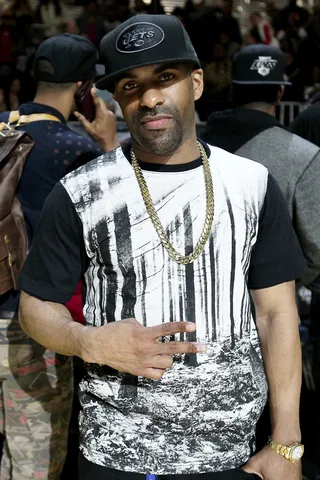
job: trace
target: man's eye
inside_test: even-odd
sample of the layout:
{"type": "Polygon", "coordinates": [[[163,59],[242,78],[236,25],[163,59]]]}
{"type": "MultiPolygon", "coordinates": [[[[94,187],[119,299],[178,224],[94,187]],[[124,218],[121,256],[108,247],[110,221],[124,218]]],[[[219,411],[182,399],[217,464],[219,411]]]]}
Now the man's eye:
{"type": "Polygon", "coordinates": [[[133,82],[129,82],[131,83],[126,83],[123,87],[123,89],[129,91],[127,90],[131,90],[137,87],[137,84],[133,82]]]}
{"type": "Polygon", "coordinates": [[[174,77],[174,75],[170,73],[165,73],[161,75],[160,80],[160,81],[164,81],[164,82],[172,80],[174,77]]]}

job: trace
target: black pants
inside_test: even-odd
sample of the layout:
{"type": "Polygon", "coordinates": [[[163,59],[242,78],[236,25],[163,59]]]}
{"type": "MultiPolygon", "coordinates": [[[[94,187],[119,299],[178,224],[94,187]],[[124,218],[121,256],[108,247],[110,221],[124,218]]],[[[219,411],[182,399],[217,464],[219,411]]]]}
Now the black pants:
{"type": "MultiPolygon", "coordinates": [[[[87,460],[80,453],[79,460],[79,480],[145,480],[147,475],[126,472],[122,472],[117,470],[106,468],[92,463],[87,460]]],[[[202,474],[169,475],[161,475],[157,477],[157,480],[261,480],[260,477],[254,474],[249,474],[240,469],[235,469],[222,472],[202,474]]]]}

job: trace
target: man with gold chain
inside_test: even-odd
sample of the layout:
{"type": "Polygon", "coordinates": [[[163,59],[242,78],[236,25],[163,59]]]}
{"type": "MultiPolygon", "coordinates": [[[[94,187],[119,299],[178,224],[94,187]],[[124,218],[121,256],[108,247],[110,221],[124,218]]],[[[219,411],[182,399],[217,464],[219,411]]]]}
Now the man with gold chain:
{"type": "MultiPolygon", "coordinates": [[[[97,83],[98,88],[112,91],[121,108],[131,134],[130,144],[119,146],[70,174],[59,183],[47,200],[31,251],[21,276],[23,294],[20,306],[20,323],[29,335],[47,347],[67,355],[77,355],[86,361],[86,373],[80,385],[80,479],[235,480],[239,479],[300,480],[303,446],[300,442],[299,411],[301,360],[294,281],[305,272],[306,266],[279,188],[265,167],[197,141],[194,103],[203,93],[203,73],[192,45],[181,23],[176,17],[163,15],[137,15],[117,27],[102,40],[100,50],[106,66],[106,76],[97,83]],[[79,278],[83,278],[85,326],[74,323],[63,305],[70,297],[79,278]],[[255,453],[255,428],[269,394],[272,425],[270,439],[262,451],[255,453]],[[251,298],[255,308],[255,320],[251,306],[251,298]]],[[[90,124],[80,117],[89,132],[101,143],[107,133],[96,123],[90,124]]]]}

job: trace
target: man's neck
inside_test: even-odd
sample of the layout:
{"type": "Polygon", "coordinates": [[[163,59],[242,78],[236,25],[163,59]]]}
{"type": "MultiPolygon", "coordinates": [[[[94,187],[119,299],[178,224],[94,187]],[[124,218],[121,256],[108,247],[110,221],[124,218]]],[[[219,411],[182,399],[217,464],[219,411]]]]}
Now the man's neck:
{"type": "Polygon", "coordinates": [[[200,157],[200,153],[197,141],[196,135],[193,137],[184,141],[182,145],[173,153],[169,155],[157,155],[151,152],[148,152],[142,149],[142,148],[132,137],[132,148],[135,154],[139,161],[148,163],[173,165],[176,164],[181,164],[188,163],[200,157]]]}
{"type": "Polygon", "coordinates": [[[73,101],[70,101],[69,97],[62,96],[64,95],[58,97],[56,96],[44,94],[36,94],[36,95],[33,101],[36,103],[42,104],[56,109],[62,114],[66,121],[68,120],[72,112],[72,107],[73,101]]]}
{"type": "Polygon", "coordinates": [[[275,116],[275,107],[274,105],[262,102],[253,102],[255,103],[250,103],[243,105],[241,105],[241,108],[243,108],[260,111],[267,113],[273,116],[275,116]]]}

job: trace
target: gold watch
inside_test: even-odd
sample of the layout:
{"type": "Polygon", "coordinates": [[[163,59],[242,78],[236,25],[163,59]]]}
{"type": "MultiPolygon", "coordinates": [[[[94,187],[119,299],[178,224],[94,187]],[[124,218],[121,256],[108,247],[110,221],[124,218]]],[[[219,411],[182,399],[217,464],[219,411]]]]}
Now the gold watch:
{"type": "Polygon", "coordinates": [[[274,451],[282,456],[288,460],[292,463],[294,463],[301,459],[303,455],[304,451],[304,445],[299,442],[296,442],[290,445],[286,446],[276,442],[269,437],[267,443],[270,448],[274,451]]]}

